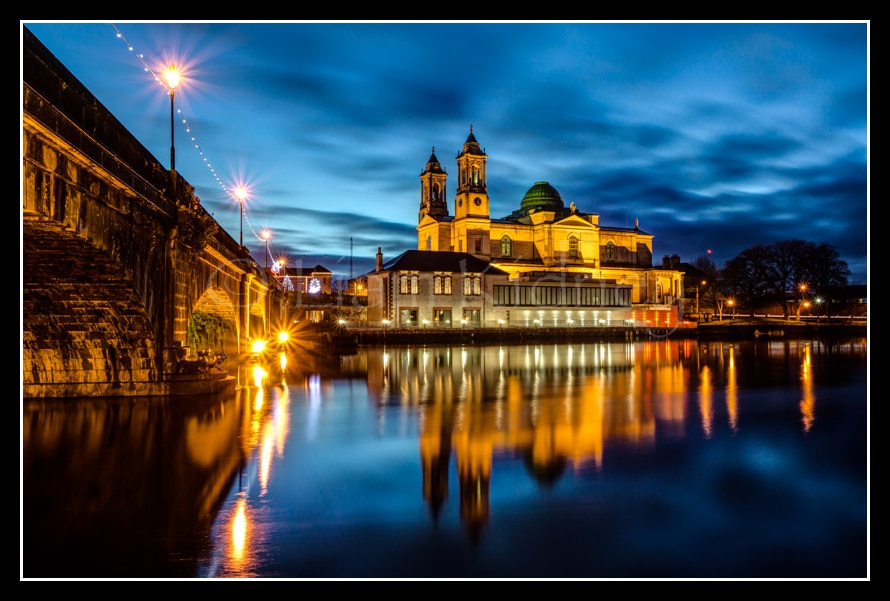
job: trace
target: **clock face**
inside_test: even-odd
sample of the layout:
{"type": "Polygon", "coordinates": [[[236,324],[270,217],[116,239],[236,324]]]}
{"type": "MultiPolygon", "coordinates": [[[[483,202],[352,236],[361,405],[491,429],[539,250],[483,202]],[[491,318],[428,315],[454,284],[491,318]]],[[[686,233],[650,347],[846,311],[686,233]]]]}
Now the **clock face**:
{"type": "Polygon", "coordinates": [[[458,199],[458,202],[457,200],[458,207],[461,207],[462,205],[462,199],[458,199]]]}
{"type": "Polygon", "coordinates": [[[474,203],[477,207],[480,206],[481,206],[482,202],[481,198],[477,197],[474,199],[474,203]]]}

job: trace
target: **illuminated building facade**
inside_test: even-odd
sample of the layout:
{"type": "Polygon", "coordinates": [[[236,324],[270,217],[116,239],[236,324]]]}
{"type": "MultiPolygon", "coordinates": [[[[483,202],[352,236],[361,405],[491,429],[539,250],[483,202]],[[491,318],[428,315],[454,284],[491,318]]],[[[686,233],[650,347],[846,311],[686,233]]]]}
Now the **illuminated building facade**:
{"type": "Polygon", "coordinates": [[[581,212],[572,201],[567,208],[558,191],[547,182],[536,182],[521,199],[520,208],[503,218],[491,218],[487,181],[487,156],[471,131],[457,158],[457,189],[450,212],[447,199],[447,175],[433,150],[420,177],[420,206],[418,216],[418,250],[410,250],[385,263],[378,248],[376,271],[367,274],[368,324],[398,327],[578,327],[626,326],[670,328],[678,324],[678,299],[682,298],[682,273],[669,265],[652,266],[652,235],[640,229],[638,222],[631,228],[600,226],[598,214],[581,212]]]}
{"type": "Polygon", "coordinates": [[[449,210],[447,199],[447,174],[433,151],[420,177],[420,208],[418,218],[418,251],[467,253],[508,274],[517,298],[494,299],[494,303],[534,309],[571,308],[586,310],[609,307],[625,307],[634,311],[623,311],[620,321],[676,323],[678,300],[683,296],[681,272],[665,265],[653,266],[653,235],[640,229],[637,220],[633,228],[600,226],[598,214],[582,212],[572,201],[567,208],[558,191],[546,181],[536,182],[522,198],[519,209],[502,218],[491,218],[487,181],[487,155],[476,139],[472,128],[457,158],[457,188],[453,202],[453,215],[449,210]],[[543,296],[533,291],[547,283],[562,287],[562,292],[544,291],[543,296]],[[522,283],[527,283],[528,293],[519,291],[522,283]]]}

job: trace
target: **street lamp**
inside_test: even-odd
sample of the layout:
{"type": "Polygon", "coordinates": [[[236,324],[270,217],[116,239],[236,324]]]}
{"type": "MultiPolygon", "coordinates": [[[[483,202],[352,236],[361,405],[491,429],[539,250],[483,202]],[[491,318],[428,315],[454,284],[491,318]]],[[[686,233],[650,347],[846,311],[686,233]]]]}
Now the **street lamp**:
{"type": "Polygon", "coordinates": [[[701,286],[705,286],[707,281],[703,280],[702,280],[700,284],[696,289],[696,315],[698,316],[700,315],[699,298],[700,290],[701,286]]]}
{"type": "Polygon", "coordinates": [[[271,235],[268,229],[266,229],[261,232],[261,237],[264,239],[265,243],[264,269],[268,270],[269,243],[269,238],[270,240],[271,235]]]}
{"type": "Polygon", "coordinates": [[[239,245],[243,248],[243,216],[244,208],[243,206],[248,194],[246,188],[239,186],[235,191],[235,195],[238,200],[240,210],[239,215],[240,219],[239,224],[239,245]]]}
{"type": "Polygon", "coordinates": [[[804,283],[799,284],[800,296],[797,312],[797,320],[800,321],[800,315],[801,309],[805,303],[805,296],[807,289],[807,285],[808,284],[804,283]]]}
{"type": "Polygon", "coordinates": [[[171,133],[171,141],[170,170],[175,173],[175,155],[174,132],[174,104],[175,90],[180,83],[181,79],[180,73],[172,62],[170,67],[163,72],[164,77],[168,85],[170,97],[171,133]]]}

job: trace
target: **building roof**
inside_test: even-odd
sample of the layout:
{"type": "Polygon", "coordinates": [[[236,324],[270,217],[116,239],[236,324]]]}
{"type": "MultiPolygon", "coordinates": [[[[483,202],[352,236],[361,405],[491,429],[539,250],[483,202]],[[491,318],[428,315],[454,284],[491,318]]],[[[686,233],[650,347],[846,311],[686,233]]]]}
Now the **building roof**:
{"type": "Polygon", "coordinates": [[[285,267],[285,275],[298,277],[307,276],[315,274],[320,274],[331,273],[330,270],[320,265],[317,265],[313,267],[285,267]]]}
{"type": "Polygon", "coordinates": [[[465,252],[408,250],[384,263],[381,271],[423,271],[430,272],[434,271],[449,272],[485,273],[496,275],[507,275],[507,273],[493,266],[487,261],[465,252]]]}
{"type": "Polygon", "coordinates": [[[528,213],[530,209],[557,211],[564,208],[564,203],[558,191],[548,182],[542,181],[538,181],[526,192],[521,201],[521,209],[524,214],[528,213]]]}

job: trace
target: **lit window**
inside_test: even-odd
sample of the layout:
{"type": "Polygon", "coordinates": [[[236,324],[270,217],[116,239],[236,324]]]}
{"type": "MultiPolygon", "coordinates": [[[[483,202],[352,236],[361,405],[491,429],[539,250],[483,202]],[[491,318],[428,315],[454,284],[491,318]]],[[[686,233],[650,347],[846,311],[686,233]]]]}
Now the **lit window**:
{"type": "Polygon", "coordinates": [[[569,237],[569,258],[576,258],[579,256],[578,249],[579,244],[578,239],[574,236],[569,237]]]}
{"type": "Polygon", "coordinates": [[[503,257],[512,257],[512,240],[507,236],[503,236],[501,240],[501,253],[503,257]]]}

